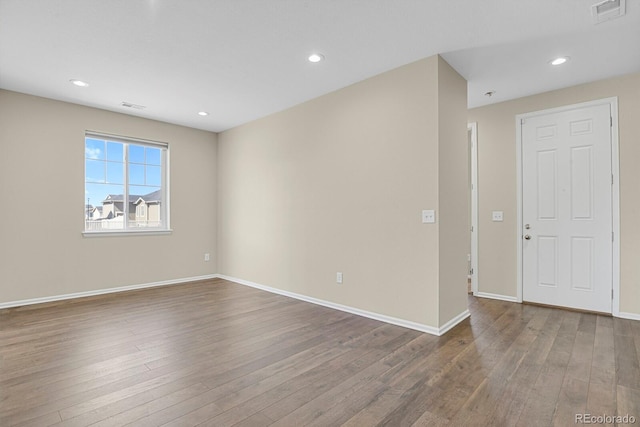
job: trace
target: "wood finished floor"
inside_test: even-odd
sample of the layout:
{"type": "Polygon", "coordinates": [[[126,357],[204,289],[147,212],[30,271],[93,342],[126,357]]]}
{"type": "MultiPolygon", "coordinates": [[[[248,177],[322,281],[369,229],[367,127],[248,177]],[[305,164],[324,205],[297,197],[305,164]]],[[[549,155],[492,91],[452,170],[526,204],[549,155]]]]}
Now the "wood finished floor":
{"type": "Polygon", "coordinates": [[[521,426],[573,425],[575,413],[634,415],[640,424],[640,322],[554,309],[469,297],[471,317],[441,338],[310,304],[220,280],[207,281],[0,311],[0,426],[159,426],[268,426],[436,426],[521,426]]]}

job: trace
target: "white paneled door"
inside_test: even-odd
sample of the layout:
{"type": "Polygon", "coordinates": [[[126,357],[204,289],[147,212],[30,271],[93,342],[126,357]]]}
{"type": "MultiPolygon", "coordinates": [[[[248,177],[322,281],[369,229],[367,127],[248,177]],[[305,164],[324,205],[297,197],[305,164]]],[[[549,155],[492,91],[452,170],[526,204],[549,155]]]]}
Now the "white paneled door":
{"type": "Polygon", "coordinates": [[[523,301],[608,313],[612,313],[612,253],[613,249],[612,200],[612,144],[610,103],[524,118],[522,124],[522,247],[523,301]]]}

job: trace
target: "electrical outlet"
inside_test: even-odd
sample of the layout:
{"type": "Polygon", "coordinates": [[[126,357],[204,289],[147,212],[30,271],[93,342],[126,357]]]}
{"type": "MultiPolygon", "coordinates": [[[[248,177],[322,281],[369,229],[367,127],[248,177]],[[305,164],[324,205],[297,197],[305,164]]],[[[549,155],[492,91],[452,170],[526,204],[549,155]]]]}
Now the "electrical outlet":
{"type": "Polygon", "coordinates": [[[503,221],[503,211],[493,211],[492,214],[492,221],[496,221],[498,222],[503,221]]]}
{"type": "Polygon", "coordinates": [[[423,210],[422,213],[422,223],[434,223],[436,222],[435,217],[435,210],[423,210]]]}
{"type": "Polygon", "coordinates": [[[209,260],[210,262],[210,255],[209,253],[205,253],[204,256],[204,261],[208,262],[209,260]]]}
{"type": "Polygon", "coordinates": [[[341,272],[337,272],[336,275],[336,283],[341,284],[343,283],[343,273],[341,272]]]}

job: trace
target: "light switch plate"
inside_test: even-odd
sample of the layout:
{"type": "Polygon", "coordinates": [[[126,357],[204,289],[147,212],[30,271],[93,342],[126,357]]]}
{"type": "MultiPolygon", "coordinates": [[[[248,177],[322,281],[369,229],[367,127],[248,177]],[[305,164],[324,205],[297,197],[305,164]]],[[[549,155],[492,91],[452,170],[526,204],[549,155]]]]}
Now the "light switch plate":
{"type": "Polygon", "coordinates": [[[503,211],[493,211],[492,214],[492,221],[503,221],[503,211]]]}
{"type": "Polygon", "coordinates": [[[435,217],[435,210],[423,210],[422,213],[422,223],[434,223],[436,222],[435,217]]]}

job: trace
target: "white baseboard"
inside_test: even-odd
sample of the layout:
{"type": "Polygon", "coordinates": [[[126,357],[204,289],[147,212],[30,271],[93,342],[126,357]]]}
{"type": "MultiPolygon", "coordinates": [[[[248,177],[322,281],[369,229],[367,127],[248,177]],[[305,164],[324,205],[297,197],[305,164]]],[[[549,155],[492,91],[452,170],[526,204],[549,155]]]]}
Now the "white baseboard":
{"type": "MultiPolygon", "coordinates": [[[[505,301],[519,303],[521,303],[516,297],[506,296],[498,294],[486,293],[480,292],[476,292],[474,296],[505,301]]],[[[614,317],[622,318],[632,320],[636,320],[640,321],[640,314],[631,313],[623,312],[613,313],[614,317]]]]}
{"type": "Polygon", "coordinates": [[[443,335],[444,334],[461,322],[467,318],[470,317],[470,313],[468,309],[456,316],[439,328],[439,335],[443,335]]]}
{"type": "Polygon", "coordinates": [[[518,297],[507,296],[499,294],[488,293],[482,292],[476,292],[473,296],[479,297],[505,301],[519,303],[521,302],[516,298],[518,297]]]}
{"type": "MultiPolygon", "coordinates": [[[[0,309],[24,306],[66,300],[85,297],[103,295],[120,292],[150,288],[219,278],[233,282],[318,305],[346,312],[368,318],[438,336],[442,335],[470,316],[470,311],[466,310],[455,317],[439,328],[428,325],[397,318],[319,299],[267,286],[237,278],[218,274],[207,275],[176,279],[133,285],[51,296],[0,303],[0,309]]],[[[639,315],[621,313],[621,318],[624,315],[640,317],[639,315]]]]}
{"type": "Polygon", "coordinates": [[[635,320],[640,321],[640,314],[624,312],[620,312],[614,317],[617,317],[631,320],[635,320]]]}
{"type": "Polygon", "coordinates": [[[346,312],[368,318],[438,336],[442,335],[465,319],[470,316],[468,309],[456,317],[439,328],[419,323],[397,318],[352,307],[323,300],[279,289],[249,281],[220,274],[216,277],[239,284],[281,295],[318,305],[346,312]]]}
{"type": "Polygon", "coordinates": [[[120,292],[147,288],[171,285],[196,281],[212,279],[219,277],[215,274],[210,275],[176,279],[149,283],[111,288],[82,292],[37,298],[0,303],[0,309],[23,306],[44,303],[59,301],[84,297],[101,295],[120,292]]]}

